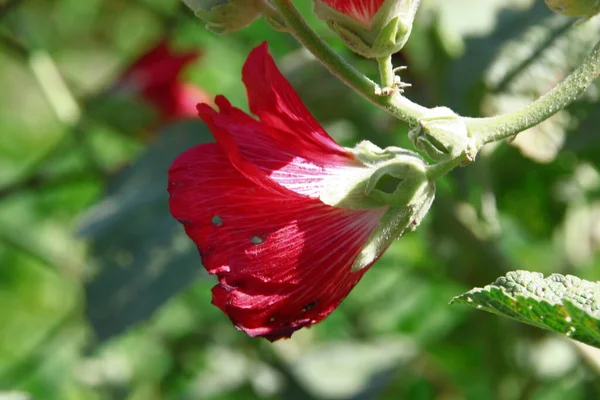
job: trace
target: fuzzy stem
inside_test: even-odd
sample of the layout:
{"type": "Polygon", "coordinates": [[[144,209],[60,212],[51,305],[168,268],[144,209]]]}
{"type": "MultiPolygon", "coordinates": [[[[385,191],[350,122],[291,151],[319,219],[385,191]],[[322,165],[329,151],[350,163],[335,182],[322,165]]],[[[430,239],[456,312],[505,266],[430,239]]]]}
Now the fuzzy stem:
{"type": "Polygon", "coordinates": [[[427,167],[426,175],[429,181],[434,182],[444,176],[465,161],[466,157],[463,155],[451,160],[440,162],[436,164],[427,167]]]}
{"type": "Polygon", "coordinates": [[[600,76],[600,41],[578,68],[554,88],[553,90],[522,109],[503,115],[487,118],[464,118],[471,136],[475,138],[479,146],[488,143],[508,138],[536,125],[563,109],[571,103],[591,85],[593,81],[600,76]]]}
{"type": "Polygon", "coordinates": [[[281,18],[278,11],[272,6],[268,0],[261,0],[260,7],[262,13],[264,17],[273,21],[278,21],[278,23],[281,19],[281,18]]]}
{"type": "Polygon", "coordinates": [[[381,86],[385,88],[392,88],[394,84],[394,76],[392,60],[391,55],[377,59],[381,80],[381,86]]]}
{"type": "Polygon", "coordinates": [[[398,94],[391,96],[382,96],[377,94],[380,90],[377,84],[358,71],[331,49],[329,45],[309,26],[293,4],[291,0],[272,0],[272,3],[279,13],[281,18],[285,22],[287,30],[301,43],[323,64],[327,67],[330,72],[354,90],[373,103],[396,117],[405,121],[414,126],[428,109],[417,104],[398,94]]]}
{"type": "MultiPolygon", "coordinates": [[[[522,109],[508,114],[487,118],[473,118],[463,117],[470,135],[475,139],[478,148],[488,143],[508,138],[538,124],[572,103],[579,95],[585,91],[600,74],[600,43],[598,43],[582,65],[549,93],[522,109]]],[[[339,79],[374,104],[400,119],[414,126],[423,118],[429,109],[411,101],[399,93],[389,96],[380,96],[381,91],[377,84],[358,71],[331,49],[329,45],[308,25],[290,0],[272,0],[273,5],[286,26],[286,30],[290,33],[339,79]]],[[[389,68],[392,59],[378,59],[383,86],[387,86],[390,78],[389,68]]],[[[391,71],[392,83],[394,78],[391,71]]]]}

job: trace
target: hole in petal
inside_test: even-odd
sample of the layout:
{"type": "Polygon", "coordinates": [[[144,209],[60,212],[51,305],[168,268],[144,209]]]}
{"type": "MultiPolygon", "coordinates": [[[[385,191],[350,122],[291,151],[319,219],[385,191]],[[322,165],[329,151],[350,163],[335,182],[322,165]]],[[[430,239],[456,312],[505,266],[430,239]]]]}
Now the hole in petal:
{"type": "Polygon", "coordinates": [[[212,221],[211,219],[212,224],[218,227],[222,226],[223,222],[221,217],[219,215],[215,215],[214,217],[213,215],[212,221]]]}
{"type": "Polygon", "coordinates": [[[302,308],[302,311],[303,313],[308,311],[312,309],[317,305],[317,301],[316,300],[311,302],[302,308]]]}
{"type": "Polygon", "coordinates": [[[378,190],[387,194],[393,194],[401,183],[403,182],[403,179],[398,178],[388,174],[384,174],[378,181],[375,187],[378,190]]]}
{"type": "Polygon", "coordinates": [[[262,244],[264,241],[264,239],[258,236],[253,236],[251,240],[251,242],[258,245],[258,244],[262,244]]]}

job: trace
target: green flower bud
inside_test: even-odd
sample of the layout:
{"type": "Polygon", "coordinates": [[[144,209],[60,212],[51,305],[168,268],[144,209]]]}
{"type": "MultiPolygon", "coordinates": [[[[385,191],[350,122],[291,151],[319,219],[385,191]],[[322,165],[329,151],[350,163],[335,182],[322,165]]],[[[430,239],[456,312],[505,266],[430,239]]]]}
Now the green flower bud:
{"type": "Polygon", "coordinates": [[[463,120],[450,109],[445,107],[437,107],[431,110],[427,115],[419,120],[419,124],[409,132],[409,137],[417,149],[423,152],[435,161],[446,161],[455,159],[465,153],[468,159],[473,159],[477,150],[474,141],[469,135],[466,125],[463,120]]]}
{"type": "Polygon", "coordinates": [[[320,199],[326,204],[344,208],[361,209],[386,207],[386,211],[377,228],[370,236],[353,265],[353,271],[357,271],[369,265],[396,239],[417,227],[428,211],[433,201],[435,193],[435,184],[427,179],[427,164],[423,158],[416,153],[396,147],[382,149],[367,141],[363,141],[350,151],[355,155],[359,165],[342,176],[331,177],[332,181],[321,194],[320,199]]]}
{"type": "Polygon", "coordinates": [[[326,21],[331,29],[338,34],[349,48],[355,52],[367,58],[381,58],[400,51],[407,41],[412,29],[413,22],[420,0],[314,0],[314,10],[317,16],[326,21]]]}
{"type": "Polygon", "coordinates": [[[243,28],[249,25],[261,16],[261,0],[183,0],[184,3],[200,18],[207,22],[206,28],[211,31],[218,34],[223,34],[235,31],[243,28]]]}
{"type": "Polygon", "coordinates": [[[545,0],[546,5],[554,12],[563,15],[573,17],[591,17],[599,13],[600,13],[600,0],[545,0]]]}

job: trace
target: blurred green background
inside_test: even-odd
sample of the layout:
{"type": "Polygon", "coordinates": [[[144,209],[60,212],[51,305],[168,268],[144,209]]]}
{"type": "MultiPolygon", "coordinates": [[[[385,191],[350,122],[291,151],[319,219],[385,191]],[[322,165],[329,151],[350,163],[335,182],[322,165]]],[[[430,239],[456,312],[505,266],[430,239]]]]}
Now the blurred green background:
{"type": "MultiPolygon", "coordinates": [[[[240,71],[249,50],[266,39],[277,62],[310,109],[335,139],[348,146],[366,138],[381,146],[395,145],[411,148],[405,123],[392,119],[338,82],[288,35],[274,31],[263,21],[223,38],[210,34],[178,0],[0,0],[0,399],[144,399],[357,399],[600,399],[600,365],[597,352],[551,333],[448,302],[452,297],[517,269],[577,275],[588,280],[600,280],[600,84],[595,84],[569,108],[510,142],[487,146],[472,165],[457,170],[440,182],[436,202],[420,228],[395,243],[335,312],[323,322],[275,344],[249,338],[234,329],[226,315],[210,304],[213,279],[204,272],[195,247],[168,213],[165,172],[177,153],[212,138],[198,120],[152,124],[145,105],[133,99],[122,99],[110,90],[130,63],[165,37],[175,49],[203,53],[180,77],[212,95],[225,94],[236,106],[247,109],[240,71]]],[[[600,17],[573,27],[573,20],[551,14],[541,0],[424,0],[408,44],[395,58],[395,65],[409,65],[402,79],[413,84],[405,94],[425,106],[447,105],[463,115],[484,116],[515,110],[547,91],[574,69],[600,37],[600,17]]],[[[376,64],[350,54],[324,24],[311,16],[311,1],[295,1],[314,28],[358,68],[376,79],[376,64]]]]}

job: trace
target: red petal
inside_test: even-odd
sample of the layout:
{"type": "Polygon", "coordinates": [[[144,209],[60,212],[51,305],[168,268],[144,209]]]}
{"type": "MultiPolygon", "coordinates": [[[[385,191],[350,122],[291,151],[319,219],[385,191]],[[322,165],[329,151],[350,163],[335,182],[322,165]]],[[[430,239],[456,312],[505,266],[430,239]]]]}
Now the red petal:
{"type": "Polygon", "coordinates": [[[281,157],[277,149],[273,150],[267,146],[261,148],[260,146],[252,147],[262,136],[262,125],[239,109],[232,107],[228,100],[222,96],[217,96],[215,102],[220,108],[220,114],[206,104],[201,104],[197,106],[199,114],[210,129],[217,142],[229,158],[229,162],[249,180],[266,190],[276,193],[285,193],[286,189],[269,178],[262,168],[254,163],[261,154],[268,154],[276,159],[281,157]],[[250,146],[257,154],[251,153],[248,157],[248,151],[245,151],[250,146]],[[242,138],[246,139],[246,146],[242,138]]]}
{"type": "Polygon", "coordinates": [[[143,89],[148,89],[154,87],[169,86],[176,81],[178,76],[185,66],[192,62],[199,57],[200,52],[187,52],[175,53],[169,46],[167,42],[161,41],[157,45],[150,49],[131,64],[122,76],[122,79],[132,79],[143,89]]]}
{"type": "Polygon", "coordinates": [[[255,120],[241,110],[234,107],[222,96],[217,96],[215,103],[221,108],[219,113],[204,103],[197,106],[199,114],[208,126],[222,149],[229,157],[234,166],[248,178],[262,187],[274,192],[283,193],[288,189],[296,193],[314,198],[318,198],[322,188],[328,183],[327,179],[332,176],[347,173],[355,168],[360,168],[351,154],[347,152],[347,156],[342,163],[339,157],[330,154],[330,160],[328,164],[317,164],[296,154],[298,147],[279,142],[269,134],[271,129],[260,122],[255,120]]]}
{"type": "Polygon", "coordinates": [[[213,290],[213,303],[223,310],[238,328],[251,336],[263,336],[270,340],[288,337],[296,330],[320,321],[336,308],[362,276],[367,269],[352,274],[351,266],[363,244],[376,226],[385,209],[355,211],[328,206],[318,201],[289,192],[275,193],[256,185],[237,170],[217,144],[205,144],[188,150],[177,158],[169,171],[170,208],[173,216],[183,223],[188,234],[199,247],[205,268],[211,273],[218,275],[219,283],[213,290]]]}
{"type": "Polygon", "coordinates": [[[287,80],[281,73],[269,53],[267,41],[263,43],[251,51],[244,65],[242,72],[243,81],[247,90],[249,106],[252,113],[258,116],[263,124],[273,129],[266,132],[286,151],[293,149],[295,154],[313,162],[325,164],[331,163],[333,158],[351,159],[347,151],[336,143],[324,130],[305,107],[295,91],[287,80]]]}
{"type": "Polygon", "coordinates": [[[257,184],[274,189],[273,182],[297,193],[317,198],[327,179],[333,175],[344,174],[359,166],[352,154],[333,141],[308,112],[290,85],[277,68],[264,43],[252,51],[244,67],[243,75],[247,88],[251,110],[262,119],[259,123],[240,110],[234,107],[222,96],[218,96],[214,102],[220,107],[220,113],[205,105],[199,105],[198,110],[200,115],[210,128],[219,143],[238,169],[257,184]]]}
{"type": "Polygon", "coordinates": [[[359,21],[366,26],[370,26],[372,20],[375,15],[385,0],[321,0],[334,9],[359,21]]]}
{"type": "Polygon", "coordinates": [[[174,87],[174,93],[175,103],[174,116],[175,118],[196,117],[198,116],[197,105],[199,103],[212,103],[212,99],[201,89],[191,84],[181,83],[178,82],[174,87]]]}
{"type": "MultiPolygon", "coordinates": [[[[189,106],[184,110],[179,102],[181,88],[178,82],[178,77],[184,67],[199,57],[200,53],[194,52],[174,53],[165,40],[161,42],[149,50],[132,63],[119,79],[120,84],[131,88],[142,95],[144,99],[153,105],[160,111],[164,118],[173,118],[197,115],[189,106]]],[[[196,103],[203,99],[198,97],[196,103]]]]}

